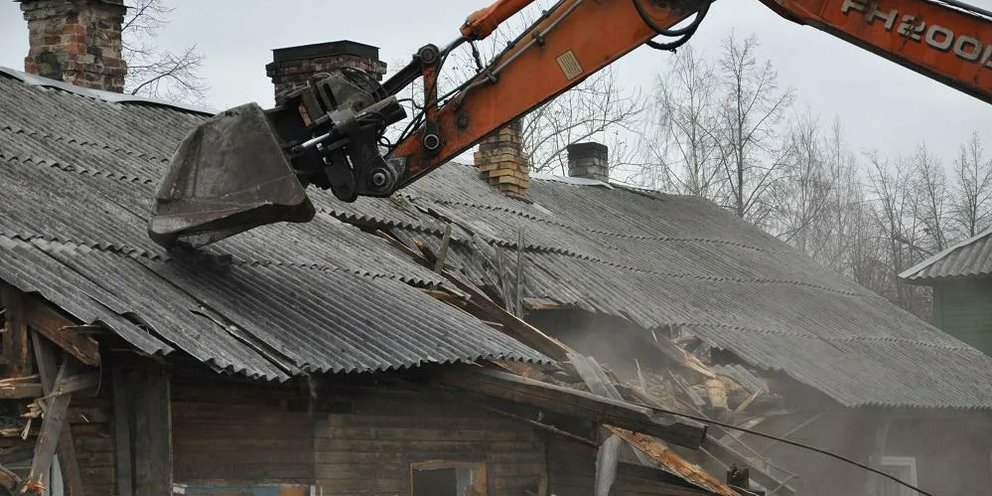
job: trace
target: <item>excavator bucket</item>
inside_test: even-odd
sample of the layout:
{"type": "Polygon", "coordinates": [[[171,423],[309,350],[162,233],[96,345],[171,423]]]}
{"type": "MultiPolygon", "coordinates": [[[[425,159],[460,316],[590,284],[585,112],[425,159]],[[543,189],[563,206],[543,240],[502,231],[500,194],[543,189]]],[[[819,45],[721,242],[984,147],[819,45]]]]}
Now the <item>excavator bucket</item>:
{"type": "Polygon", "coordinates": [[[315,211],[283,152],[273,128],[260,106],[256,104],[246,104],[221,113],[198,126],[183,140],[171,161],[170,168],[159,189],[148,229],[151,239],[168,248],[180,242],[195,247],[205,245],[260,225],[282,221],[305,222],[313,218],[315,211]]]}

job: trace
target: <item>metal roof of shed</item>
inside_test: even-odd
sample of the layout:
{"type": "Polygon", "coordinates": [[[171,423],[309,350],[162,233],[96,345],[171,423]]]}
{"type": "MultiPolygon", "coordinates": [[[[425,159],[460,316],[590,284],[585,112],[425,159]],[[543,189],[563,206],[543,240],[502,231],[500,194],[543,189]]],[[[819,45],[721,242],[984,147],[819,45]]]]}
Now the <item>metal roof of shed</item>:
{"type": "Polygon", "coordinates": [[[943,279],[992,277],[992,228],[989,229],[971,238],[956,244],[932,256],[913,267],[901,273],[900,277],[910,282],[922,284],[931,284],[943,279]]]}

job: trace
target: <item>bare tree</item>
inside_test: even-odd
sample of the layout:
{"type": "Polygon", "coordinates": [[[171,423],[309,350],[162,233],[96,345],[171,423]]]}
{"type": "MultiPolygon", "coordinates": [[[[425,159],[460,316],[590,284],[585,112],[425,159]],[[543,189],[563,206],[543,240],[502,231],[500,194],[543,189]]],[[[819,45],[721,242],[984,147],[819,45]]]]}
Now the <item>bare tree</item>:
{"type": "Polygon", "coordinates": [[[866,216],[866,207],[859,167],[855,154],[847,148],[840,120],[836,118],[824,139],[824,158],[826,179],[830,185],[827,201],[827,209],[817,227],[817,236],[815,244],[810,245],[814,250],[814,258],[824,265],[838,272],[854,275],[854,253],[866,253],[863,247],[869,243],[868,224],[863,220],[866,216]]]}
{"type": "Polygon", "coordinates": [[[981,232],[992,223],[992,160],[985,159],[983,146],[976,131],[966,144],[962,145],[954,164],[954,173],[957,184],[953,196],[953,204],[952,208],[955,223],[964,237],[972,237],[981,232]]]}
{"type": "Polygon", "coordinates": [[[724,41],[723,52],[718,65],[724,90],[719,127],[723,166],[733,201],[732,207],[735,214],[760,226],[766,221],[773,209],[767,201],[767,196],[775,181],[785,153],[780,145],[777,125],[793,101],[793,91],[779,88],[777,74],[769,61],[760,62],[756,54],[758,43],[753,35],[741,41],[732,34],[724,41]]]}
{"type": "Polygon", "coordinates": [[[806,253],[817,250],[821,240],[816,239],[816,227],[822,220],[829,206],[829,198],[832,186],[827,175],[824,145],[819,123],[808,109],[805,114],[794,119],[788,137],[787,154],[780,172],[781,176],[776,186],[771,191],[775,213],[775,235],[806,253]]]}
{"type": "Polygon", "coordinates": [[[625,148],[620,131],[633,135],[639,132],[637,122],[644,109],[643,100],[635,89],[630,91],[623,89],[612,68],[606,68],[593,75],[574,88],[527,114],[523,119],[523,146],[534,171],[558,172],[567,173],[567,158],[564,152],[569,144],[593,140],[604,142],[611,148],[611,166],[616,167],[623,164],[625,157],[621,149],[625,148]]]}
{"type": "Polygon", "coordinates": [[[724,204],[727,196],[716,129],[718,125],[718,87],[713,66],[710,62],[699,56],[691,46],[686,46],[677,52],[664,72],[659,78],[653,101],[651,131],[645,138],[645,151],[651,163],[637,175],[637,182],[645,186],[709,199],[724,204]]]}
{"type": "Polygon", "coordinates": [[[125,80],[125,91],[131,94],[187,103],[202,103],[206,86],[199,74],[204,58],[195,45],[187,48],[178,54],[162,49],[154,44],[154,39],[161,28],[168,24],[168,17],[175,10],[166,6],[163,0],[136,0],[133,5],[129,5],[122,29],[123,44],[122,51],[128,66],[128,70],[125,80]]]}
{"type": "Polygon", "coordinates": [[[928,255],[945,248],[947,244],[947,226],[951,200],[944,169],[934,156],[929,152],[925,145],[919,145],[912,162],[914,181],[914,190],[919,206],[917,210],[925,239],[926,247],[918,247],[923,254],[928,255]]]}
{"type": "Polygon", "coordinates": [[[926,292],[919,287],[905,284],[897,277],[899,273],[917,263],[927,255],[926,251],[921,249],[921,216],[918,211],[919,203],[916,199],[911,171],[908,165],[911,161],[899,160],[892,163],[873,152],[869,154],[869,189],[872,194],[873,214],[882,241],[888,249],[886,254],[888,263],[887,275],[888,284],[874,289],[887,297],[900,306],[925,318],[929,313],[930,304],[926,299],[926,292]]]}

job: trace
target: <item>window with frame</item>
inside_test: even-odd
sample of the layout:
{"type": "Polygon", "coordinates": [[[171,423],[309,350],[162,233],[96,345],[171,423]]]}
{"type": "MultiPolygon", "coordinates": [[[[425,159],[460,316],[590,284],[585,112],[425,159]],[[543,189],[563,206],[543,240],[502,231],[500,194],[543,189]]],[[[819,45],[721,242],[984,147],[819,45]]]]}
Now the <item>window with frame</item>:
{"type": "MultiPolygon", "coordinates": [[[[881,458],[881,470],[886,473],[916,487],[917,485],[916,457],[908,457],[885,456],[881,458]]],[[[886,478],[883,482],[881,496],[915,496],[917,492],[886,478]]]]}
{"type": "Polygon", "coordinates": [[[463,462],[443,460],[433,460],[410,463],[411,496],[487,496],[487,482],[486,467],[484,463],[463,462]]]}

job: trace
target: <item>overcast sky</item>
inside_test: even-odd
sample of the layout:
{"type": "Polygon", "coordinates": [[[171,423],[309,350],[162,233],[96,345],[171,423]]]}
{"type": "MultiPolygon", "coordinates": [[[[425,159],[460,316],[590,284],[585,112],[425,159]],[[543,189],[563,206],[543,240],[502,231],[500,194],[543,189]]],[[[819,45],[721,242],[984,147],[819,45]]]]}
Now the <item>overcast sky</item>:
{"type": "MultiPolygon", "coordinates": [[[[802,27],[783,20],[755,0],[719,0],[691,43],[702,52],[717,52],[720,43],[733,29],[741,36],[756,34],[761,44],[759,55],[775,64],[782,85],[796,89],[799,105],[807,105],[827,124],[838,116],[844,125],[848,140],[860,149],[877,148],[889,155],[909,154],[922,141],[947,160],[972,131],[979,131],[988,148],[992,149],[992,106],[808,27],[802,27]]],[[[407,60],[414,49],[428,42],[440,44],[453,40],[465,15],[486,4],[489,0],[424,0],[420,2],[391,0],[329,1],[305,0],[171,0],[175,10],[171,23],[159,33],[158,42],[176,51],[195,43],[207,58],[202,75],[210,88],[206,101],[211,108],[220,109],[251,101],[272,105],[272,89],[263,69],[275,48],[342,39],[349,39],[379,46],[383,60],[392,63],[407,60]]],[[[27,48],[27,30],[16,2],[0,1],[0,65],[22,70],[27,48]]],[[[651,87],[666,55],[643,46],[617,63],[616,70],[626,84],[651,87]]],[[[992,0],[970,0],[975,5],[992,9],[992,0]]]]}

